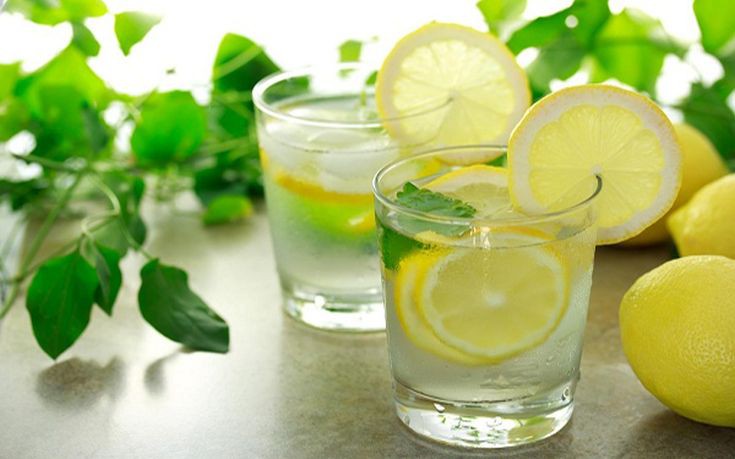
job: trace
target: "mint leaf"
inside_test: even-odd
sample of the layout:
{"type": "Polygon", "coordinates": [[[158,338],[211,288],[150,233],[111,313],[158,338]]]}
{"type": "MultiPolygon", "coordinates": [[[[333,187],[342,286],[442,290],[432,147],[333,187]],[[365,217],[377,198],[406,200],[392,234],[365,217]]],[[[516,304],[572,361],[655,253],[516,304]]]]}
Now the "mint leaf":
{"type": "Polygon", "coordinates": [[[418,187],[410,182],[404,184],[403,189],[396,194],[396,202],[400,205],[411,209],[436,215],[452,217],[467,218],[473,217],[477,211],[473,207],[463,202],[440,193],[418,187]]]}
{"type": "Polygon", "coordinates": [[[427,247],[426,245],[416,240],[402,234],[387,226],[380,224],[377,229],[379,246],[385,268],[390,270],[394,270],[398,268],[402,259],[403,259],[411,253],[417,250],[427,247]]]}
{"type": "Polygon", "coordinates": [[[202,217],[202,219],[205,225],[214,225],[234,222],[245,218],[251,215],[253,211],[253,207],[251,202],[247,197],[240,195],[230,195],[224,194],[219,196],[209,203],[205,212],[202,217]]]}
{"type": "Polygon", "coordinates": [[[360,59],[363,43],[357,40],[348,40],[343,42],[339,47],[340,62],[358,62],[360,59]]]}
{"type": "Polygon", "coordinates": [[[100,44],[90,30],[81,22],[73,22],[72,25],[73,34],[72,39],[72,44],[83,53],[88,56],[97,56],[100,49],[100,44]]]}
{"type": "MultiPolygon", "coordinates": [[[[464,218],[469,218],[475,215],[476,209],[463,202],[440,193],[416,187],[412,182],[407,182],[402,189],[396,196],[396,204],[415,210],[441,216],[464,218]]],[[[425,231],[433,231],[448,236],[459,236],[469,228],[461,225],[450,225],[421,220],[413,217],[401,215],[398,223],[401,228],[413,234],[425,231]]]]}
{"type": "Polygon", "coordinates": [[[145,320],[163,335],[192,349],[212,352],[225,353],[229,350],[229,328],[226,322],[206,305],[202,299],[190,290],[186,273],[178,268],[167,266],[154,259],[147,263],[141,270],[141,285],[138,296],[140,310],[145,320]]]}
{"type": "Polygon", "coordinates": [[[249,93],[258,81],[264,77],[278,71],[279,68],[256,43],[245,37],[231,33],[224,36],[218,48],[213,69],[213,80],[215,90],[221,92],[233,91],[249,93]]]}
{"type": "Polygon", "coordinates": [[[131,48],[145,37],[151,29],[161,21],[161,17],[138,12],[124,12],[115,15],[114,30],[121,49],[124,55],[129,55],[131,48]]]}
{"type": "Polygon", "coordinates": [[[122,282],[122,275],[119,265],[121,258],[121,254],[112,249],[85,239],[85,243],[82,246],[82,250],[85,257],[95,269],[99,283],[95,293],[95,301],[108,315],[112,315],[112,309],[120,289],[122,282]]]}
{"type": "Polygon", "coordinates": [[[702,36],[702,44],[705,50],[711,54],[717,55],[735,39],[735,4],[730,0],[695,0],[693,4],[694,11],[702,36]]]}
{"type": "Polygon", "coordinates": [[[192,156],[203,140],[206,133],[206,118],[204,109],[196,103],[191,93],[183,91],[153,94],[144,104],[140,113],[140,119],[131,137],[131,145],[135,157],[141,165],[150,165],[156,167],[162,167],[182,160],[192,156]]]}
{"type": "Polygon", "coordinates": [[[34,334],[39,345],[51,357],[55,359],[76,341],[89,323],[95,293],[99,284],[95,270],[85,259],[77,249],[68,255],[47,260],[38,270],[32,280],[27,294],[26,303],[31,319],[34,334]]]}
{"type": "Polygon", "coordinates": [[[496,34],[500,31],[503,22],[519,17],[525,9],[526,5],[526,0],[479,0],[476,5],[481,12],[486,23],[490,31],[496,34]]]}

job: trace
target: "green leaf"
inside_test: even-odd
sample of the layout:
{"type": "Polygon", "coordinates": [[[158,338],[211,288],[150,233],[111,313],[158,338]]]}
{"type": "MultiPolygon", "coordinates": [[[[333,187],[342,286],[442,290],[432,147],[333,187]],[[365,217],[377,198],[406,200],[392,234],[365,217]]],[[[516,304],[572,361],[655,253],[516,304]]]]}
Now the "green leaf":
{"type": "Polygon", "coordinates": [[[96,304],[109,315],[112,315],[112,310],[122,283],[122,275],[119,265],[121,258],[121,254],[115,250],[93,242],[86,239],[86,243],[82,245],[85,257],[95,269],[99,283],[94,296],[96,304]]]}
{"type": "Polygon", "coordinates": [[[45,115],[43,107],[40,100],[42,91],[46,88],[56,86],[68,86],[74,88],[90,106],[100,109],[104,108],[110,100],[111,92],[100,78],[92,70],[87,64],[85,55],[73,46],[65,49],[47,64],[35,72],[19,80],[15,90],[16,95],[24,101],[33,116],[43,119],[45,115]]]}
{"type": "Polygon", "coordinates": [[[662,68],[667,50],[657,43],[655,34],[660,28],[660,23],[640,13],[625,9],[623,12],[612,17],[598,35],[595,46],[594,55],[601,68],[611,76],[624,83],[651,94],[655,94],[655,85],[662,68]]]}
{"type": "Polygon", "coordinates": [[[178,268],[167,266],[154,259],[147,263],[141,270],[141,285],[138,297],[140,309],[144,319],[163,335],[192,349],[212,352],[225,353],[229,350],[229,328],[226,322],[205,304],[203,300],[190,290],[186,273],[178,268]]]}
{"type": "Polygon", "coordinates": [[[121,257],[125,255],[130,245],[128,238],[129,235],[137,245],[142,245],[145,241],[147,234],[147,228],[140,215],[140,204],[145,191],[145,183],[141,178],[128,175],[123,172],[113,170],[101,176],[103,180],[117,198],[120,206],[120,216],[109,224],[103,227],[95,233],[95,240],[99,243],[113,249],[119,253],[121,257]]]}
{"type": "Polygon", "coordinates": [[[718,55],[725,49],[729,47],[735,38],[735,4],[730,0],[695,0],[693,5],[695,14],[702,36],[702,44],[705,50],[711,54],[718,55]]]}
{"type": "Polygon", "coordinates": [[[476,5],[482,14],[485,21],[490,31],[497,34],[500,29],[501,24],[506,21],[519,17],[525,9],[526,5],[526,0],[479,0],[476,5]]]}
{"type": "MultiPolygon", "coordinates": [[[[402,189],[396,196],[396,203],[407,208],[440,216],[464,218],[469,218],[475,215],[476,209],[468,204],[440,193],[416,187],[412,182],[407,182],[402,189]]],[[[418,219],[414,217],[400,215],[399,220],[399,226],[412,234],[429,230],[449,236],[455,236],[464,233],[468,228],[458,225],[446,225],[418,219]]]]}
{"type": "Polygon", "coordinates": [[[580,46],[576,40],[569,36],[556,41],[550,45],[541,49],[537,57],[529,66],[527,71],[531,85],[535,93],[543,94],[544,95],[550,92],[549,83],[555,79],[565,80],[575,74],[580,68],[583,60],[586,54],[586,50],[580,46]]]}
{"type": "Polygon", "coordinates": [[[75,87],[68,85],[58,86],[45,86],[40,89],[38,95],[38,103],[43,115],[37,119],[33,131],[36,137],[36,147],[33,153],[39,156],[62,160],[77,156],[84,157],[100,151],[107,146],[110,139],[106,127],[97,111],[91,107],[84,97],[75,87]]]}
{"type": "Polygon", "coordinates": [[[135,157],[141,165],[149,165],[160,167],[183,160],[192,156],[203,140],[206,133],[206,117],[204,109],[196,103],[191,93],[182,91],[154,94],[144,104],[140,113],[140,119],[131,137],[131,145],[135,157]]]}
{"type": "Polygon", "coordinates": [[[410,182],[404,184],[403,189],[396,194],[396,203],[402,206],[415,210],[441,216],[465,218],[469,218],[475,215],[476,211],[472,206],[463,202],[440,193],[418,187],[410,182]]]}
{"type": "Polygon", "coordinates": [[[151,29],[161,21],[161,17],[138,12],[123,12],[115,15],[114,29],[118,42],[123,53],[127,56],[130,52],[131,48],[145,37],[151,29]]]}
{"type": "Polygon", "coordinates": [[[251,201],[247,197],[240,195],[221,195],[216,198],[208,205],[206,210],[202,217],[204,224],[209,225],[228,223],[244,219],[252,214],[253,208],[251,201]]]}
{"type": "Polygon", "coordinates": [[[249,93],[258,81],[264,77],[278,71],[278,67],[257,44],[245,37],[231,33],[224,36],[218,48],[213,68],[214,89],[221,92],[234,91],[249,93]]]}
{"type": "Polygon", "coordinates": [[[360,59],[363,44],[361,41],[353,40],[347,40],[340,45],[339,48],[340,62],[358,62],[360,59]]]}
{"type": "Polygon", "coordinates": [[[718,83],[709,88],[698,83],[692,85],[690,94],[679,106],[683,113],[685,121],[703,132],[712,142],[722,156],[726,159],[735,159],[735,115],[727,104],[726,99],[718,88],[718,83]]]}
{"type": "Polygon", "coordinates": [[[67,21],[81,21],[89,17],[98,17],[107,13],[107,8],[102,0],[10,0],[8,6],[8,11],[14,11],[23,14],[32,21],[40,24],[49,25],[55,25],[67,21]]]}
{"type": "Polygon", "coordinates": [[[90,30],[81,22],[73,22],[72,25],[73,34],[72,39],[72,44],[83,53],[88,56],[97,56],[100,49],[100,44],[90,30]]]}
{"type": "Polygon", "coordinates": [[[27,294],[26,303],[31,319],[34,334],[39,345],[49,356],[55,359],[76,341],[89,323],[95,293],[99,283],[95,270],[85,259],[77,249],[68,255],[47,260],[38,270],[32,280],[27,294]]]}
{"type": "Polygon", "coordinates": [[[48,189],[48,183],[44,180],[35,178],[35,179],[20,180],[0,179],[0,201],[7,199],[11,205],[11,209],[15,211],[19,210],[29,203],[33,201],[48,189]]]}
{"type": "Polygon", "coordinates": [[[18,61],[17,63],[7,64],[0,64],[0,102],[11,96],[13,92],[16,83],[20,75],[21,64],[18,61]]]}
{"type": "Polygon", "coordinates": [[[610,12],[606,0],[576,0],[572,6],[549,16],[539,17],[513,33],[508,42],[509,48],[516,54],[524,49],[532,47],[541,48],[554,44],[558,39],[573,37],[581,48],[590,49],[599,29],[609,20],[610,12]],[[569,17],[574,17],[577,21],[576,27],[569,27],[566,23],[569,17]]]}
{"type": "Polygon", "coordinates": [[[427,247],[426,245],[416,240],[402,234],[387,226],[380,224],[377,229],[379,245],[383,263],[386,269],[393,270],[398,268],[402,259],[414,251],[427,247]]]}
{"type": "Polygon", "coordinates": [[[5,141],[11,138],[22,130],[26,129],[30,120],[30,116],[26,107],[21,101],[16,98],[9,97],[4,100],[0,99],[0,141],[5,141]]]}

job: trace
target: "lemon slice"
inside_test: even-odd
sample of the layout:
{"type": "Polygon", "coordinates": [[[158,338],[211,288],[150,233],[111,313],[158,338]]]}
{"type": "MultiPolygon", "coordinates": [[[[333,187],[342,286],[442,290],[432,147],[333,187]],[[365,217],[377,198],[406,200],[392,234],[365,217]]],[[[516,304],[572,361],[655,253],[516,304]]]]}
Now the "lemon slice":
{"type": "Polygon", "coordinates": [[[411,255],[403,260],[395,279],[394,301],[398,320],[407,337],[418,347],[436,356],[455,362],[470,365],[478,365],[484,363],[483,360],[464,353],[447,345],[437,338],[417,308],[416,303],[416,281],[419,275],[424,273],[431,265],[434,260],[433,256],[421,252],[411,255]]]}
{"type": "MultiPolygon", "coordinates": [[[[393,137],[408,143],[422,143],[428,140],[439,145],[505,144],[512,129],[530,104],[530,95],[526,75],[505,45],[493,36],[460,25],[441,23],[430,23],[401,39],[387,57],[378,73],[376,84],[376,105],[381,118],[387,119],[386,128],[393,137]]],[[[500,153],[484,151],[468,154],[471,160],[479,155],[489,161],[500,153]]]]}
{"type": "Polygon", "coordinates": [[[290,202],[292,209],[292,215],[300,215],[302,224],[309,224],[335,236],[347,236],[372,237],[375,229],[375,222],[373,206],[373,198],[371,194],[351,193],[342,193],[326,189],[322,186],[294,176],[290,174],[282,167],[271,161],[265,151],[261,150],[260,154],[262,167],[265,173],[275,184],[279,188],[287,192],[288,196],[283,195],[280,199],[285,204],[290,202]]]}
{"type": "Polygon", "coordinates": [[[481,164],[458,168],[441,176],[426,184],[424,188],[437,192],[462,201],[470,205],[477,210],[476,217],[489,217],[511,212],[512,208],[508,192],[508,174],[506,169],[481,164]]]}
{"type": "Polygon", "coordinates": [[[549,240],[509,231],[504,235],[505,243],[515,248],[497,249],[458,248],[447,254],[435,254],[432,260],[422,262],[430,267],[417,271],[415,303],[432,332],[441,342],[467,355],[489,362],[498,362],[539,345],[547,339],[560,322],[567,308],[569,285],[568,270],[554,250],[543,244],[549,240]]]}
{"type": "Polygon", "coordinates": [[[681,183],[681,154],[671,122],[659,108],[647,98],[636,93],[608,85],[584,85],[563,89],[539,101],[526,114],[511,136],[508,149],[509,188],[514,204],[522,210],[531,213],[558,210],[574,205],[592,193],[595,174],[602,178],[602,189],[598,198],[598,244],[611,244],[635,236],[663,215],[673,204],[681,183]]]}

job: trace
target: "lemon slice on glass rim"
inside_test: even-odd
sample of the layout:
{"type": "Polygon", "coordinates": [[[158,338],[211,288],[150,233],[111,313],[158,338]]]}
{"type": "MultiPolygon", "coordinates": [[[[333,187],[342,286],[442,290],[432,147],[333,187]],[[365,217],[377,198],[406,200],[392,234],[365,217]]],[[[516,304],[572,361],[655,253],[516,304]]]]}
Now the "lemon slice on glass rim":
{"type": "Polygon", "coordinates": [[[509,191],[515,207],[530,214],[566,209],[584,200],[596,184],[595,175],[601,177],[602,187],[597,202],[598,244],[612,244],[634,236],[656,221],[672,206],[681,184],[681,155],[672,124],[659,107],[646,97],[631,91],[608,85],[589,84],[562,89],[540,100],[530,108],[512,134],[508,145],[509,191]]]}
{"type": "MultiPolygon", "coordinates": [[[[531,103],[527,77],[506,46],[499,40],[491,35],[461,25],[434,22],[424,26],[402,38],[388,55],[378,73],[375,93],[377,109],[392,137],[409,144],[421,143],[429,139],[432,144],[441,146],[481,144],[505,145],[511,131],[531,103]]],[[[476,162],[478,155],[489,161],[500,153],[492,151],[469,153],[465,161],[455,154],[453,160],[460,159],[461,163],[476,162]]]]}

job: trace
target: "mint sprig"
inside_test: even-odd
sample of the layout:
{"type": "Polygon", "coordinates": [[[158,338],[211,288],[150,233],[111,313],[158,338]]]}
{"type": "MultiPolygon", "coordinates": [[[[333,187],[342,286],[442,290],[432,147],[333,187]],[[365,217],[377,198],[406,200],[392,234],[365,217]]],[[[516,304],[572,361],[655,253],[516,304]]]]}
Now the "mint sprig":
{"type": "MultiPolygon", "coordinates": [[[[463,201],[450,197],[441,193],[418,187],[408,181],[396,195],[396,201],[399,205],[435,216],[466,218],[470,218],[476,215],[476,209],[463,201]]],[[[431,231],[448,236],[458,236],[467,231],[468,225],[448,224],[429,221],[415,217],[401,216],[399,220],[399,226],[411,233],[418,233],[424,231],[431,231]]]]}
{"type": "MultiPolygon", "coordinates": [[[[378,235],[383,262],[386,269],[393,270],[399,266],[401,260],[414,251],[428,246],[427,245],[406,234],[414,235],[425,231],[430,231],[451,237],[460,236],[469,229],[469,225],[441,223],[423,219],[419,217],[401,214],[397,218],[397,225],[400,231],[381,224],[378,235]]],[[[396,203],[404,207],[433,215],[447,217],[470,218],[476,215],[476,209],[465,202],[431,190],[421,188],[408,181],[396,195],[396,203]]]]}

